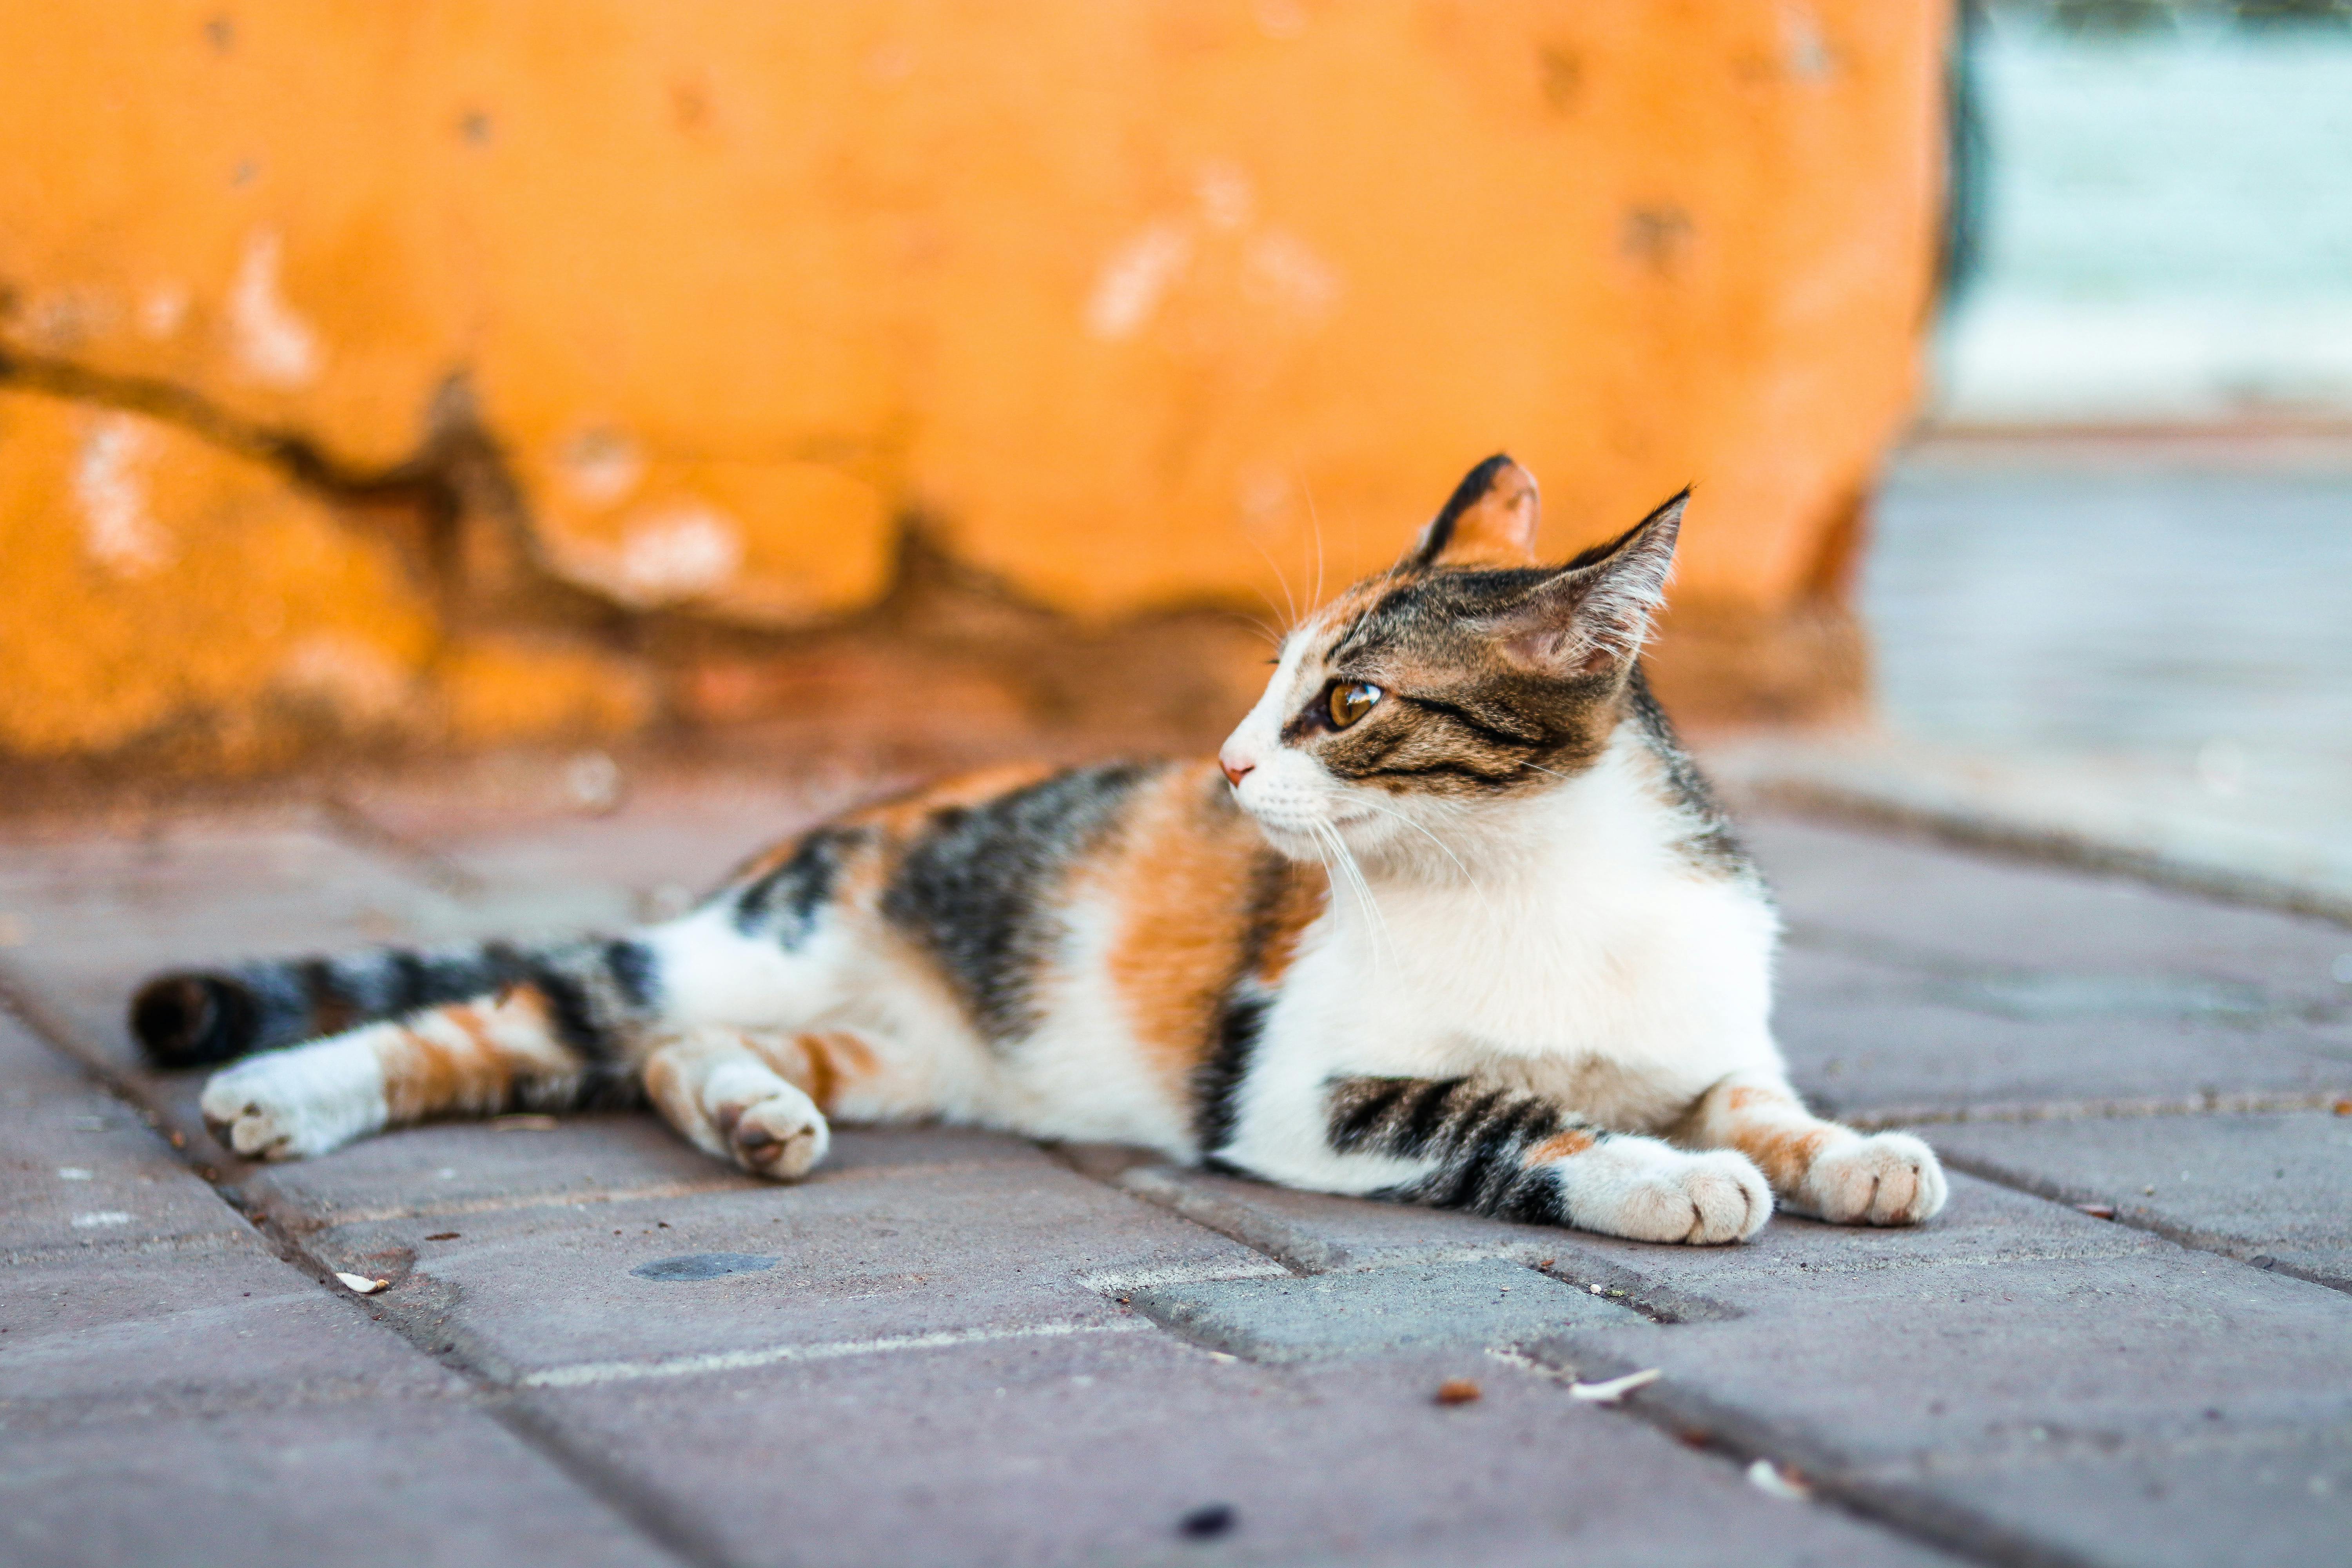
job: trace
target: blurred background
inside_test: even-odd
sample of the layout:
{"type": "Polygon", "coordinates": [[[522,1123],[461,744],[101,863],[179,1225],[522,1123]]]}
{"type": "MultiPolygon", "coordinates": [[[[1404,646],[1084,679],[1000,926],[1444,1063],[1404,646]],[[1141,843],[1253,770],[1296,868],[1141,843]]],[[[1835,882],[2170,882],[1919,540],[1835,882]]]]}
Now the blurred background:
{"type": "Polygon", "coordinates": [[[1042,0],[1013,9],[923,0],[829,5],[133,0],[0,10],[0,790],[27,812],[180,793],[328,788],[424,773],[600,810],[667,767],[857,778],[1038,751],[1063,756],[1213,745],[1262,679],[1265,635],[1303,598],[1389,561],[1473,461],[1507,447],[1544,483],[1547,550],[1562,557],[1696,485],[1658,684],[1738,788],[2106,858],[2318,909],[2352,900],[2352,10],[2326,0],[1950,5],[1942,0],[1727,0],[1727,4],[1042,0]]]}

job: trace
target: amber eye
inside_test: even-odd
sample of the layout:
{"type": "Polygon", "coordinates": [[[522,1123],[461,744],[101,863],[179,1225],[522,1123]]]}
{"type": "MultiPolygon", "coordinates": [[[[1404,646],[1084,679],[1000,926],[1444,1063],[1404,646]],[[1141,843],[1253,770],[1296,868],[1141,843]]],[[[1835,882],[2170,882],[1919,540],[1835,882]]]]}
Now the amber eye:
{"type": "Polygon", "coordinates": [[[1335,729],[1346,729],[1362,718],[1379,700],[1382,694],[1381,689],[1368,682],[1334,684],[1328,698],[1329,717],[1335,729]]]}

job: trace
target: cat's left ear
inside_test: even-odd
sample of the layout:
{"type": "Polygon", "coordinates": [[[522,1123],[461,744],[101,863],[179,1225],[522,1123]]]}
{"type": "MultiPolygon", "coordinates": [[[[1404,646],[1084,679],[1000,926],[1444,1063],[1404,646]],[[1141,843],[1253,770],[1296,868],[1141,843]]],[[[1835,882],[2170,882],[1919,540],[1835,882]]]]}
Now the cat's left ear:
{"type": "Polygon", "coordinates": [[[1671,573],[1681,518],[1690,492],[1685,488],[1619,539],[1580,556],[1488,625],[1508,657],[1519,663],[1560,678],[1600,674],[1619,664],[1632,662],[1646,640],[1671,573]]]}
{"type": "Polygon", "coordinates": [[[1424,528],[1402,564],[1408,568],[1451,567],[1519,567],[1536,564],[1535,544],[1539,518],[1539,499],[1534,477],[1506,454],[1497,453],[1474,468],[1461,481],[1437,517],[1424,528]]]}

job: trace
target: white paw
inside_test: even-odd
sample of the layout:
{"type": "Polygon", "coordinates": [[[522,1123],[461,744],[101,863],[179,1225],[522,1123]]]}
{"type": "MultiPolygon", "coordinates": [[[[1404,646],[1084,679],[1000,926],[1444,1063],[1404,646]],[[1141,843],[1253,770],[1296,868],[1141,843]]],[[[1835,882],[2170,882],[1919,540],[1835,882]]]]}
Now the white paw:
{"type": "Polygon", "coordinates": [[[1924,1142],[1908,1134],[1888,1131],[1833,1145],[1813,1160],[1796,1196],[1798,1208],[1832,1224],[1915,1225],[1935,1215],[1944,1205],[1948,1189],[1937,1158],[1924,1142]]]}
{"type": "Polygon", "coordinates": [[[336,1040],[260,1055],[219,1072],[209,1080],[200,1099],[201,1111],[218,1141],[247,1159],[284,1160],[325,1153],[383,1128],[387,1117],[382,1071],[373,1049],[357,1041],[336,1040]]]}
{"type": "Polygon", "coordinates": [[[804,1092],[787,1083],[767,1086],[761,1096],[747,1102],[720,1097],[709,1111],[719,1135],[726,1140],[728,1154],[746,1172],[777,1180],[798,1180],[822,1159],[829,1148],[829,1126],[823,1113],[804,1092]]]}
{"type": "Polygon", "coordinates": [[[1572,1225],[1604,1234],[1644,1241],[1708,1245],[1745,1241],[1769,1220],[1774,1205],[1769,1183],[1748,1158],[1732,1151],[1685,1152],[1647,1138],[1620,1137],[1602,1140],[1591,1149],[1559,1163],[1562,1194],[1572,1225]]]}

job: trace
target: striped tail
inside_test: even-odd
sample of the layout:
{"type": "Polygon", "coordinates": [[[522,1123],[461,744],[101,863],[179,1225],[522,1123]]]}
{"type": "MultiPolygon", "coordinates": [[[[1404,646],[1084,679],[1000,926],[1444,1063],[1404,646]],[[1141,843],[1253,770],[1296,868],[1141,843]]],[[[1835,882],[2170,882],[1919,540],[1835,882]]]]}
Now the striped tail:
{"type": "Polygon", "coordinates": [[[177,1069],[209,1066],[443,1005],[478,1000],[525,986],[540,994],[557,1037],[585,1063],[619,1066],[625,1035],[653,1017],[658,987],[651,953],[634,941],[590,938],[528,947],[494,942],[422,952],[390,948],[338,956],[251,962],[221,969],[167,973],[146,981],[131,1001],[130,1026],[147,1059],[157,1068],[177,1069]]]}

